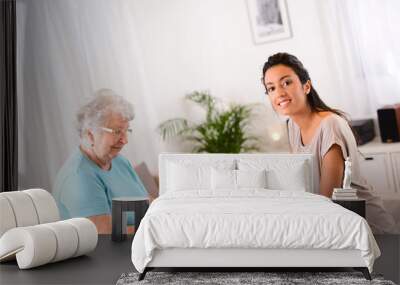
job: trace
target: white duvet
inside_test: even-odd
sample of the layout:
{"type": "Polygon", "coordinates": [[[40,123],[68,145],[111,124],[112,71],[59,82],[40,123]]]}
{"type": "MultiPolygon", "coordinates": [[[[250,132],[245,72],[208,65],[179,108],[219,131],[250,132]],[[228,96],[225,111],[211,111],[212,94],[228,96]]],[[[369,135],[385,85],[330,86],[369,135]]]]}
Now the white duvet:
{"type": "Polygon", "coordinates": [[[132,261],[136,269],[141,273],[152,258],[155,249],[176,248],[278,248],[325,249],[359,249],[366,265],[372,273],[373,262],[380,255],[380,251],[365,219],[354,213],[341,207],[322,196],[305,192],[249,189],[231,192],[220,192],[219,196],[203,194],[200,196],[197,191],[185,191],[168,193],[154,200],[142,221],[134,238],[132,246],[132,261]]]}

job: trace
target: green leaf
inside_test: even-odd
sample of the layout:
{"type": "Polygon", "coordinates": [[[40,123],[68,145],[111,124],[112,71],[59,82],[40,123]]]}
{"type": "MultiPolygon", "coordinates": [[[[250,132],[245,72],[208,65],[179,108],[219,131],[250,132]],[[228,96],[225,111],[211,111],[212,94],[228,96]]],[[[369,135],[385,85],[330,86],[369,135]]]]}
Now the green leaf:
{"type": "Polygon", "coordinates": [[[194,124],[183,118],[177,118],[168,120],[159,125],[158,129],[163,140],[177,136],[194,143],[193,152],[224,153],[235,153],[251,151],[258,151],[259,138],[248,133],[249,126],[253,118],[253,110],[262,104],[257,103],[245,105],[235,104],[231,104],[227,110],[223,111],[217,109],[216,106],[217,99],[204,91],[200,92],[196,91],[186,95],[185,98],[203,108],[206,112],[205,121],[199,124],[194,124]]]}
{"type": "Polygon", "coordinates": [[[163,140],[169,139],[173,137],[177,136],[185,132],[190,129],[188,120],[181,118],[175,118],[166,121],[162,123],[158,126],[158,132],[160,133],[163,140]]]}

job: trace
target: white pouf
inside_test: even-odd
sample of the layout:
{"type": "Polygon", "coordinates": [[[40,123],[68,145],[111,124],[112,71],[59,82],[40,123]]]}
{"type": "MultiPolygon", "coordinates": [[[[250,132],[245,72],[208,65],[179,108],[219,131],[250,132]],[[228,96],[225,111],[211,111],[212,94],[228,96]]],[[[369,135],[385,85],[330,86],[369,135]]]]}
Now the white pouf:
{"type": "Polygon", "coordinates": [[[59,212],[55,201],[51,194],[42,189],[30,189],[24,191],[4,192],[0,194],[0,262],[13,259],[16,259],[20,269],[26,269],[78,256],[83,255],[95,249],[98,239],[98,234],[97,229],[93,222],[86,218],[75,218],[63,221],[59,221],[59,212]]]}

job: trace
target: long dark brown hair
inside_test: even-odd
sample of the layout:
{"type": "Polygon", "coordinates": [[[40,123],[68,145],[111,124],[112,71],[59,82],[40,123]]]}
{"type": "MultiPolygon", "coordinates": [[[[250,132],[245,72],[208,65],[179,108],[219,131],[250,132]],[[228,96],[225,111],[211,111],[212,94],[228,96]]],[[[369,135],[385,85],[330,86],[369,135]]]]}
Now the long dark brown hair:
{"type": "MultiPolygon", "coordinates": [[[[302,84],[305,84],[310,78],[309,74],[302,63],[298,58],[293,55],[286,53],[276,53],[268,58],[267,62],[265,62],[263,69],[262,81],[266,89],[266,93],[268,94],[267,88],[265,85],[265,75],[268,69],[274,66],[279,65],[283,65],[288,67],[292,69],[296,74],[299,78],[302,84]]],[[[307,96],[307,102],[310,107],[312,112],[316,112],[327,111],[334,113],[348,120],[346,115],[343,111],[336,109],[332,108],[325,104],[319,96],[317,92],[311,84],[311,88],[310,92],[307,96]]]]}

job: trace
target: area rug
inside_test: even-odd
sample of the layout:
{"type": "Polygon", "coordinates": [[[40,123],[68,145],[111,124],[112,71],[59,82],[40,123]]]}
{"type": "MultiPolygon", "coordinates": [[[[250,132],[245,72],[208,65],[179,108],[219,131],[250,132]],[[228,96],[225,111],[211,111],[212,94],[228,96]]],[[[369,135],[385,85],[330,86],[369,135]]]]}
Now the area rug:
{"type": "Polygon", "coordinates": [[[239,284],[243,285],[250,284],[269,284],[273,285],[278,284],[290,285],[305,284],[325,284],[332,285],[357,284],[396,285],[392,281],[384,280],[382,276],[378,275],[372,275],[373,281],[367,281],[360,272],[148,272],[144,280],[138,281],[139,273],[128,273],[122,274],[116,284],[118,285],[149,284],[155,284],[159,285],[168,284],[176,285],[191,284],[201,284],[226,285],[239,284]]]}

